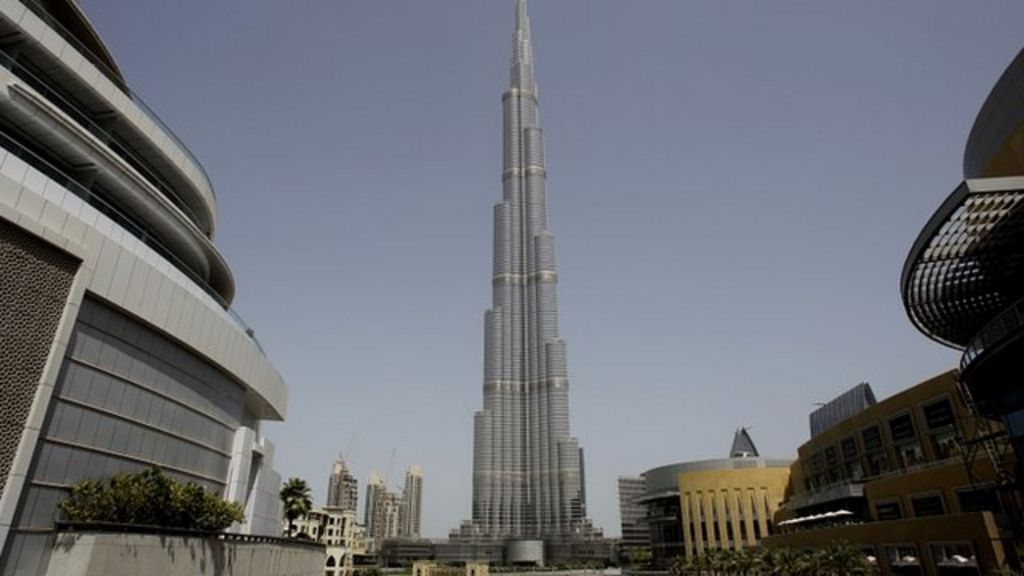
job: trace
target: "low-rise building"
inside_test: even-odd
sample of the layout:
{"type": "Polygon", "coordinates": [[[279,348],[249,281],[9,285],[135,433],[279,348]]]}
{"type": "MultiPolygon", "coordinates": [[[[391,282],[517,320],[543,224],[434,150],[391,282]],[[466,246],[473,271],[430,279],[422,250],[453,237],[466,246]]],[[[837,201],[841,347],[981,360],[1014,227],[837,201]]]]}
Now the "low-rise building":
{"type": "Polygon", "coordinates": [[[356,522],[355,512],[351,510],[331,507],[326,507],[314,510],[305,516],[295,521],[296,533],[307,537],[326,546],[326,554],[324,562],[325,576],[349,576],[353,573],[357,558],[365,555],[367,551],[365,532],[356,522]]]}
{"type": "Polygon", "coordinates": [[[646,522],[649,528],[653,567],[664,570],[675,557],[691,558],[705,554],[709,550],[726,548],[733,549],[758,545],[762,538],[772,533],[772,516],[782,502],[790,471],[791,459],[765,458],[760,456],[748,432],[742,428],[737,431],[727,458],[677,463],[652,469],[644,473],[645,494],[636,501],[646,507],[646,522]]]}
{"type": "Polygon", "coordinates": [[[775,518],[779,533],[764,540],[767,547],[819,548],[841,540],[859,547],[883,574],[942,574],[954,569],[959,574],[984,574],[1006,566],[1009,533],[1002,526],[1001,506],[992,488],[995,478],[994,467],[982,457],[969,469],[965,464],[963,450],[974,450],[963,439],[971,437],[978,424],[958,393],[956,373],[951,371],[933,378],[875,404],[869,388],[853,389],[829,405],[844,404],[831,421],[811,428],[816,432],[800,449],[790,475],[789,496],[775,518]],[[859,396],[865,402],[849,402],[852,396],[859,396]]]}

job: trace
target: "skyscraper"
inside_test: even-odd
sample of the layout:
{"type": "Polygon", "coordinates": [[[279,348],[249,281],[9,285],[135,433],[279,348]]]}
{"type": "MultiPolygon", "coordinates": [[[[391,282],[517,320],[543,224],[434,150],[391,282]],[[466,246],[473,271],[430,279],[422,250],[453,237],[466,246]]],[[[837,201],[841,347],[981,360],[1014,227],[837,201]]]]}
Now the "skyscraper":
{"type": "Polygon", "coordinates": [[[516,28],[510,86],[503,96],[504,144],[503,198],[494,208],[493,302],[485,315],[484,408],[475,414],[472,520],[463,525],[462,535],[486,539],[559,539],[593,532],[585,516],[581,453],[577,440],[570,435],[565,343],[559,335],[553,234],[548,228],[546,201],[546,172],[526,1],[516,0],[516,28]]]}
{"type": "Polygon", "coordinates": [[[343,458],[339,457],[333,466],[329,479],[327,503],[327,508],[334,508],[346,511],[356,512],[358,497],[358,481],[349,471],[343,458]]]}
{"type": "Polygon", "coordinates": [[[421,526],[422,490],[423,480],[421,466],[413,465],[408,469],[405,478],[400,516],[399,536],[419,538],[421,526]]]}
{"type": "Polygon", "coordinates": [[[402,506],[402,498],[388,489],[385,478],[376,472],[372,472],[367,483],[367,487],[364,520],[367,535],[378,544],[382,540],[399,536],[400,526],[400,513],[402,506]]]}

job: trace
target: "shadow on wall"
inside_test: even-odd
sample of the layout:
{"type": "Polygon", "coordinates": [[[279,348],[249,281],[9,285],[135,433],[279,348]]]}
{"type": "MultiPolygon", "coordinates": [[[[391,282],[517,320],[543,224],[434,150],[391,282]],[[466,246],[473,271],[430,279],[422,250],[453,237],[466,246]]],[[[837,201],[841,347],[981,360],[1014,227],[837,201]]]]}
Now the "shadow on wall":
{"type": "Polygon", "coordinates": [[[139,574],[159,574],[167,576],[315,576],[322,574],[324,547],[305,543],[292,543],[269,539],[247,541],[212,537],[152,534],[91,532],[58,532],[46,576],[135,576],[139,574]]]}

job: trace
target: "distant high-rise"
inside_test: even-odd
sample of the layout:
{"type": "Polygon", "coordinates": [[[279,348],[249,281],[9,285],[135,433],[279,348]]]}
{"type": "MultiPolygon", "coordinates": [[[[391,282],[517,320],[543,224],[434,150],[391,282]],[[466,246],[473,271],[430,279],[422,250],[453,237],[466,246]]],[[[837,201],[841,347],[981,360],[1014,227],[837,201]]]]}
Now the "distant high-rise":
{"type": "Polygon", "coordinates": [[[554,238],[548,227],[546,200],[546,171],[526,1],[516,0],[516,29],[509,88],[503,96],[504,146],[503,199],[494,207],[493,301],[485,315],[484,408],[475,414],[472,519],[463,526],[461,535],[485,539],[557,539],[593,533],[585,514],[581,453],[577,440],[570,435],[568,389],[565,344],[559,335],[554,238]]]}
{"type": "Polygon", "coordinates": [[[642,476],[619,476],[618,481],[618,491],[621,531],[621,544],[623,555],[627,556],[631,561],[643,561],[643,554],[650,555],[651,542],[649,529],[646,518],[648,508],[639,501],[646,495],[646,479],[642,476]]]}
{"type": "Polygon", "coordinates": [[[343,458],[339,457],[332,467],[332,471],[329,477],[327,507],[347,511],[356,512],[358,499],[358,481],[349,471],[343,458]]]}
{"type": "Polygon", "coordinates": [[[402,505],[402,500],[400,496],[388,490],[385,479],[374,471],[367,482],[366,500],[364,518],[367,536],[378,542],[385,539],[398,537],[400,528],[400,512],[402,505]]]}
{"type": "Polygon", "coordinates": [[[423,480],[421,466],[413,465],[407,470],[402,497],[402,503],[400,511],[400,517],[399,536],[416,538],[420,537],[421,523],[422,493],[423,480]]]}

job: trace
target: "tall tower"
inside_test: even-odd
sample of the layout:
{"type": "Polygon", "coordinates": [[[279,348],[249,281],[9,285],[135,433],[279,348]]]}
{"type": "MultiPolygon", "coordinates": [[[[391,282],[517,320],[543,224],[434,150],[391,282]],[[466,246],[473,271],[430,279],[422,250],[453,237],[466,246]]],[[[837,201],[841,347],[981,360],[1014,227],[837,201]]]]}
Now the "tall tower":
{"type": "Polygon", "coordinates": [[[516,33],[511,64],[510,86],[503,96],[504,144],[503,197],[494,207],[493,301],[485,316],[483,409],[475,414],[472,520],[463,526],[463,535],[492,539],[523,538],[557,539],[591,532],[584,510],[581,453],[577,440],[570,436],[568,390],[565,344],[559,335],[553,234],[549,231],[546,204],[546,170],[533,61],[529,19],[525,0],[516,0],[516,33]]]}
{"type": "Polygon", "coordinates": [[[422,488],[423,480],[421,466],[413,465],[407,470],[402,496],[402,502],[399,535],[416,538],[420,537],[421,525],[422,495],[422,488]]]}

